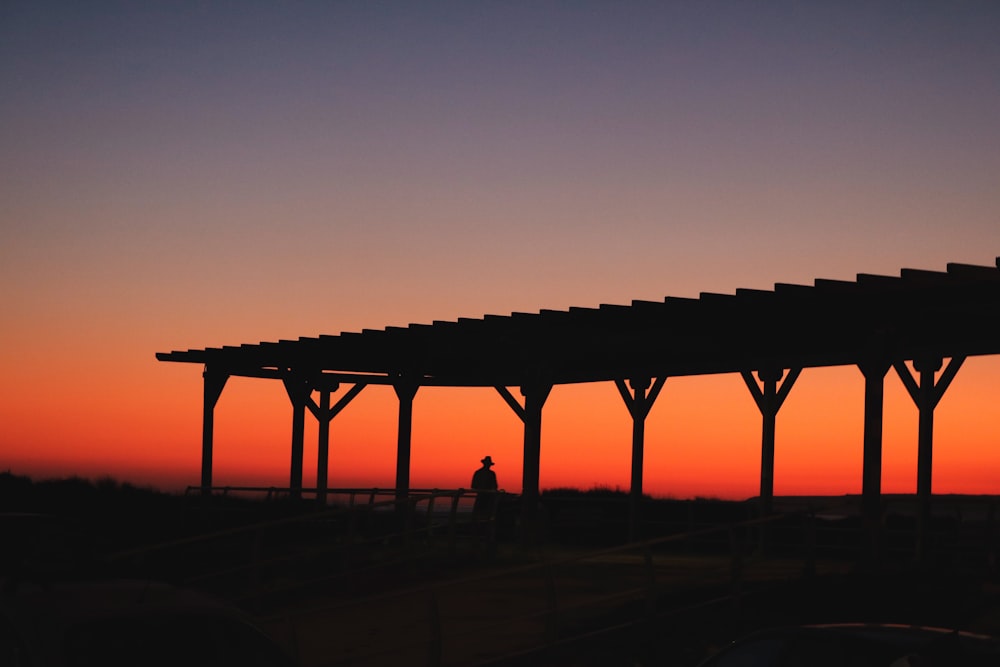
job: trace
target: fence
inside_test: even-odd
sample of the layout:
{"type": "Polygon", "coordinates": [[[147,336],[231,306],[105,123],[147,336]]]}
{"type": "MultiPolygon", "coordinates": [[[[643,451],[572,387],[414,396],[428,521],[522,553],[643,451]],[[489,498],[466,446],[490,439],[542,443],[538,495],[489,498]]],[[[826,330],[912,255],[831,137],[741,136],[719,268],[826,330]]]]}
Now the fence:
{"type": "MultiPolygon", "coordinates": [[[[400,663],[465,666],[504,662],[519,655],[710,606],[735,616],[746,596],[776,584],[806,576],[846,571],[855,566],[865,533],[852,518],[852,501],[840,509],[808,507],[805,512],[702,523],[691,509],[682,522],[649,521],[645,529],[669,532],[639,542],[602,547],[553,541],[526,548],[515,540],[496,539],[504,508],[484,521],[475,522],[469,509],[474,493],[466,490],[412,489],[401,495],[393,489],[339,489],[329,493],[342,501],[335,508],[302,510],[301,502],[291,514],[118,555],[154,575],[162,567],[183,583],[214,591],[254,610],[273,633],[284,637],[306,667],[332,667],[349,664],[384,665],[400,663]]],[[[584,524],[595,515],[580,502],[574,512],[550,512],[548,528],[556,534],[562,527],[584,524]]],[[[257,487],[223,487],[221,493],[259,493],[281,506],[283,490],[257,487]]],[[[993,522],[976,546],[995,544],[993,522]]]]}

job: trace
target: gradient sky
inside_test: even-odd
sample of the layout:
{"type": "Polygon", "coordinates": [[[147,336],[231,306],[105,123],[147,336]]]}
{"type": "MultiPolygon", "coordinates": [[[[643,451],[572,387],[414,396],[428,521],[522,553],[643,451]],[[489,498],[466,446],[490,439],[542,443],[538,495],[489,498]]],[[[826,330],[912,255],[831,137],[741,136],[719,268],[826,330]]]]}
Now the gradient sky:
{"type": "MultiPolygon", "coordinates": [[[[22,475],[101,475],[173,489],[199,481],[202,369],[155,361],[156,352],[526,311],[722,292],[912,268],[944,270],[948,262],[994,265],[1000,246],[1000,9],[996,2],[50,2],[41,0],[0,4],[0,362],[0,467],[22,475]]],[[[746,497],[758,490],[760,415],[739,376],[669,379],[647,423],[646,490],[660,495],[746,497]]],[[[777,419],[776,493],[853,493],[861,491],[862,375],[851,367],[804,371],[777,419]]],[[[520,490],[521,424],[495,391],[422,388],[415,399],[413,486],[465,486],[482,455],[492,454],[502,488],[520,490]]],[[[628,486],[629,416],[613,384],[556,387],[544,412],[541,486],[628,486]]],[[[1000,357],[968,360],[936,412],[935,492],[1000,493],[1000,357]]],[[[279,383],[233,379],[218,402],[215,482],[287,484],[291,408],[279,383]]],[[[396,404],[391,389],[369,387],[331,424],[331,486],[393,484],[396,404]]],[[[897,378],[886,378],[885,492],[915,490],[917,413],[897,378]]],[[[315,479],[315,422],[307,429],[306,484],[315,479]]]]}

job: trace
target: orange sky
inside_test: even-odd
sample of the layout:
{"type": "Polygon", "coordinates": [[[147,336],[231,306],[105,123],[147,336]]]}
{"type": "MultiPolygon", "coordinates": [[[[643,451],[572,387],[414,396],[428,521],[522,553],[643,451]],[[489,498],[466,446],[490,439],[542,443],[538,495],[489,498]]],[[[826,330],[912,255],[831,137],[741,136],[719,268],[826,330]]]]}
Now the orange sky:
{"type": "MultiPolygon", "coordinates": [[[[199,367],[155,362],[154,353],[473,317],[723,292],[913,268],[943,271],[950,261],[994,266],[1000,251],[1000,9],[996,3],[630,3],[295,3],[188,4],[56,2],[3,4],[0,10],[0,362],[0,468],[34,476],[103,475],[176,489],[199,481],[202,384],[199,367]]],[[[669,378],[647,424],[645,490],[659,495],[745,497],[758,492],[760,416],[740,377],[669,378]]],[[[805,370],[778,417],[775,491],[783,494],[860,492],[863,377],[855,368],[805,370]]],[[[440,487],[467,484],[474,466],[488,452],[505,489],[520,490],[522,425],[494,390],[424,389],[414,401],[412,483],[440,487]]],[[[627,412],[613,384],[555,388],[544,411],[541,485],[628,487],[631,427],[627,412]]],[[[936,411],[935,492],[1000,493],[1000,360],[969,359],[936,411]]],[[[216,483],[287,483],[291,409],[279,383],[233,379],[216,411],[216,483]]],[[[394,481],[396,398],[390,389],[369,386],[331,425],[330,484],[388,485],[394,481]]],[[[914,490],[917,412],[891,372],[886,383],[884,491],[914,490]]],[[[307,427],[306,483],[315,478],[315,423],[307,427]]]]}
{"type": "MultiPolygon", "coordinates": [[[[200,457],[201,381],[197,365],[153,363],[148,377],[136,377],[113,395],[83,386],[60,402],[50,390],[42,402],[27,394],[12,407],[19,419],[9,421],[11,439],[29,446],[7,450],[12,470],[47,475],[111,475],[176,490],[198,482],[200,457]]],[[[759,483],[760,415],[741,379],[735,375],[669,378],[647,421],[645,491],[659,496],[743,498],[756,495],[759,483]]],[[[856,367],[805,369],[778,415],[775,488],[777,494],[839,494],[860,492],[863,379],[856,367]]],[[[503,489],[520,491],[522,425],[493,389],[424,388],[418,392],[414,407],[411,483],[415,487],[465,487],[480,457],[491,454],[503,489]]],[[[616,389],[609,383],[555,387],[543,412],[541,487],[629,487],[631,421],[616,389]]],[[[996,406],[1000,356],[968,359],[936,411],[934,490],[938,493],[998,493],[1000,427],[996,406]]],[[[280,382],[232,377],[216,409],[215,484],[284,486],[288,481],[291,408],[280,382]]],[[[331,423],[330,486],[391,486],[395,476],[396,398],[390,387],[369,386],[331,423]]],[[[883,492],[907,494],[916,490],[916,410],[892,370],[886,380],[883,492]]],[[[305,485],[315,483],[317,424],[310,417],[306,428],[305,485]]]]}

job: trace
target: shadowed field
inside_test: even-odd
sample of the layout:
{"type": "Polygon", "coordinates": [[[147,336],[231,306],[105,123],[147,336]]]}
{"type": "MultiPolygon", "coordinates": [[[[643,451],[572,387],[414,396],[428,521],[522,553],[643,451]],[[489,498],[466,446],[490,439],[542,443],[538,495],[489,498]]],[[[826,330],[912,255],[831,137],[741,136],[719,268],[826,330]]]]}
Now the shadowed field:
{"type": "Polygon", "coordinates": [[[649,502],[644,510],[644,540],[629,544],[624,541],[625,507],[622,494],[565,490],[544,495],[545,538],[529,545],[518,538],[516,518],[501,515],[493,525],[474,524],[468,516],[449,526],[446,514],[402,518],[394,511],[317,510],[309,504],[216,497],[208,499],[161,494],[106,480],[93,484],[82,479],[38,482],[6,474],[0,480],[2,511],[53,513],[69,521],[58,548],[74,552],[93,576],[158,578],[209,592],[249,610],[269,632],[293,651],[303,666],[418,664],[439,665],[574,665],[621,664],[694,665],[716,647],[749,630],[779,624],[810,622],[874,621],[938,625],[1000,634],[1000,607],[989,534],[963,533],[946,521],[938,540],[963,545],[918,568],[906,555],[906,516],[887,517],[887,523],[902,528],[883,566],[876,572],[859,557],[863,536],[847,513],[816,525],[816,513],[783,515],[763,523],[753,517],[753,504],[709,500],[649,502]]]}

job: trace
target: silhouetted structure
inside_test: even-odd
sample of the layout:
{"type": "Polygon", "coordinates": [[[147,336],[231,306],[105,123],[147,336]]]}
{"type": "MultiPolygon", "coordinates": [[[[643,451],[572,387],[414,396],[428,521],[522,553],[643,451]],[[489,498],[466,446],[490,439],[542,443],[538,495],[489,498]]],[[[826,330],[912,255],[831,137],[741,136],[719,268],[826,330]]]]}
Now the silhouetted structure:
{"type": "Polygon", "coordinates": [[[473,509],[474,516],[478,518],[491,515],[496,502],[496,492],[499,488],[496,473],[492,470],[493,462],[491,456],[487,455],[481,461],[482,466],[474,472],[471,482],[471,488],[477,491],[473,509]]]}
{"type": "Polygon", "coordinates": [[[290,487],[302,488],[304,416],[308,410],[319,420],[318,486],[325,488],[329,421],[369,384],[392,385],[399,399],[396,488],[404,492],[409,486],[410,436],[414,395],[421,386],[494,387],[524,424],[522,498],[522,521],[530,527],[537,511],[542,409],[552,387],[558,384],[613,381],[624,398],[633,420],[631,494],[636,507],[642,492],[644,421],[669,376],[740,373],[762,413],[761,504],[766,512],[773,496],[775,423],[778,410],[803,368],[857,365],[865,380],[863,478],[864,508],[875,528],[880,510],[884,378],[890,367],[896,370],[920,411],[918,482],[921,522],[926,522],[930,509],[933,410],[966,357],[1000,353],[1000,268],[949,263],[946,272],[903,269],[899,277],[859,274],[854,282],[817,279],[812,286],[776,284],[773,290],[737,289],[733,295],[704,293],[697,299],[668,297],[662,301],[525,313],[422,324],[237,346],[157,353],[158,360],[204,365],[204,414],[202,446],[202,488],[212,487],[213,409],[230,375],[283,381],[292,405],[290,487]],[[343,384],[353,385],[331,408],[329,396],[343,384]],[[516,399],[510,388],[517,387],[524,401],[516,399]]]}

